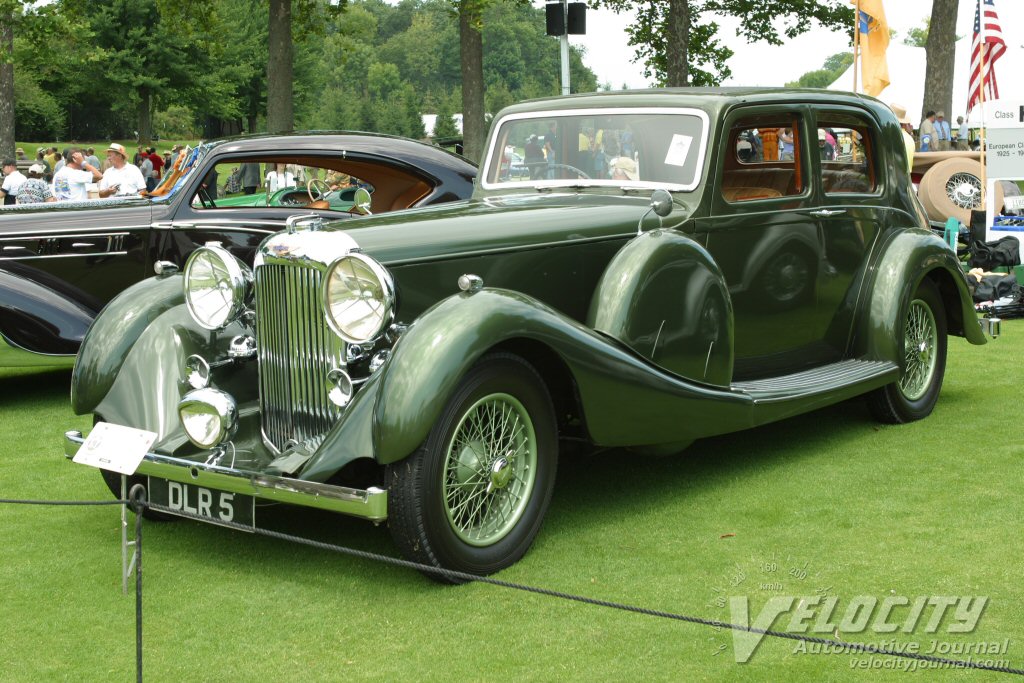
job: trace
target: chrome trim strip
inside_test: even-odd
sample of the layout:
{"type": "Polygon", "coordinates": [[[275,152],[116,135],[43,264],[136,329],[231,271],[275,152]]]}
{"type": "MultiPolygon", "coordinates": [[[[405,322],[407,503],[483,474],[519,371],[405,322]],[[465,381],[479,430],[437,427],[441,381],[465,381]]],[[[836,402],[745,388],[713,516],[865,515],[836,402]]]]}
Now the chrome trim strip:
{"type": "Polygon", "coordinates": [[[614,188],[623,187],[642,190],[665,189],[671,191],[692,191],[702,182],[704,164],[707,152],[710,121],[708,114],[700,109],[684,107],[597,107],[577,109],[560,109],[507,115],[491,126],[492,132],[479,176],[481,188],[491,190],[526,188],[563,188],[583,185],[601,188],[610,187],[614,188]],[[536,119],[550,119],[580,116],[594,116],[641,113],[696,116],[703,126],[693,182],[685,185],[655,182],[625,182],[610,180],[581,179],[560,181],[552,180],[491,183],[486,180],[488,170],[499,161],[491,158],[496,153],[498,135],[503,124],[509,121],[536,119]]]}
{"type": "Polygon", "coordinates": [[[89,252],[66,254],[39,255],[23,256],[14,255],[5,257],[0,255],[0,260],[7,259],[23,261],[28,260],[43,259],[66,258],[81,258],[103,256],[126,255],[128,251],[117,251],[113,252],[89,252]]]}
{"type": "MultiPolygon", "coordinates": [[[[265,500],[326,510],[363,518],[373,521],[384,521],[387,517],[387,490],[371,487],[365,490],[281,477],[186,460],[151,452],[146,455],[135,473],[209,488],[248,495],[265,500]]],[[[79,432],[66,432],[64,436],[64,453],[66,458],[72,459],[85,439],[79,432]]]]}

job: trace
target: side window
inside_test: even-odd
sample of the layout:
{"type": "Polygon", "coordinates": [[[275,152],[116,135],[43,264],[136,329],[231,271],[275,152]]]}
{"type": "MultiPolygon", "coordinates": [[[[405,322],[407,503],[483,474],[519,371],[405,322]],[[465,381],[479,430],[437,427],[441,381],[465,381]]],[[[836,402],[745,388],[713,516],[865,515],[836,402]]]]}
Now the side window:
{"type": "Polygon", "coordinates": [[[729,202],[740,202],[797,195],[804,191],[805,178],[801,163],[801,153],[802,143],[798,117],[774,114],[770,116],[748,118],[738,121],[729,131],[722,182],[723,197],[729,202]]]}
{"type": "Polygon", "coordinates": [[[361,186],[373,191],[372,185],[345,172],[340,162],[336,164],[330,160],[258,158],[254,159],[227,159],[220,162],[207,172],[191,201],[193,208],[200,210],[211,210],[227,208],[292,207],[309,207],[315,202],[328,202],[330,210],[348,210],[352,204],[352,195],[355,188],[361,186]]]}
{"type": "Polygon", "coordinates": [[[877,190],[876,152],[870,132],[871,128],[864,120],[849,114],[821,114],[818,119],[816,131],[818,152],[822,177],[822,186],[827,194],[866,194],[877,190]]]}

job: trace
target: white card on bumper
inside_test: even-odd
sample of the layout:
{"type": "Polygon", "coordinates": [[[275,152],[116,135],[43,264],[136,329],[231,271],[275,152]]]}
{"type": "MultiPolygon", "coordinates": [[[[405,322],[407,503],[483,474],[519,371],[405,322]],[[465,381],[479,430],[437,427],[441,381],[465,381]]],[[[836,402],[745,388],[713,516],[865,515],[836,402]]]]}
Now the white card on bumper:
{"type": "Polygon", "coordinates": [[[83,464],[128,475],[134,474],[142,460],[156,440],[157,433],[104,422],[96,424],[73,459],[75,463],[83,464]]]}

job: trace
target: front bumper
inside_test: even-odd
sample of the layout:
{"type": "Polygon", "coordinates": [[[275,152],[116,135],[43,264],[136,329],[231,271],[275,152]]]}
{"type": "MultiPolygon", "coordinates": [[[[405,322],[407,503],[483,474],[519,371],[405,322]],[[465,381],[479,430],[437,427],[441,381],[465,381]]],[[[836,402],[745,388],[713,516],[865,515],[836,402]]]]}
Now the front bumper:
{"type": "MultiPolygon", "coordinates": [[[[217,490],[252,496],[260,500],[310,507],[345,514],[379,522],[387,519],[387,491],[376,487],[357,489],[270,475],[172,457],[151,452],[146,454],[135,474],[192,484],[217,490]]],[[[83,435],[77,431],[67,431],[64,436],[64,453],[67,458],[73,458],[84,441],[83,435]]]]}

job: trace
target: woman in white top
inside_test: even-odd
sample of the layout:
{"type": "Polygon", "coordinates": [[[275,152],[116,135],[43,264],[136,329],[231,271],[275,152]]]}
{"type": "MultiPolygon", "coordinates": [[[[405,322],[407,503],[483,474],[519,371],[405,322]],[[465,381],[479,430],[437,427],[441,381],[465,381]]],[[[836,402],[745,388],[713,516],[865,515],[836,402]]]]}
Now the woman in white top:
{"type": "Polygon", "coordinates": [[[281,189],[292,187],[296,187],[294,176],[291,172],[286,171],[284,164],[275,164],[276,170],[272,170],[266,174],[266,181],[267,195],[268,199],[281,189]]]}

